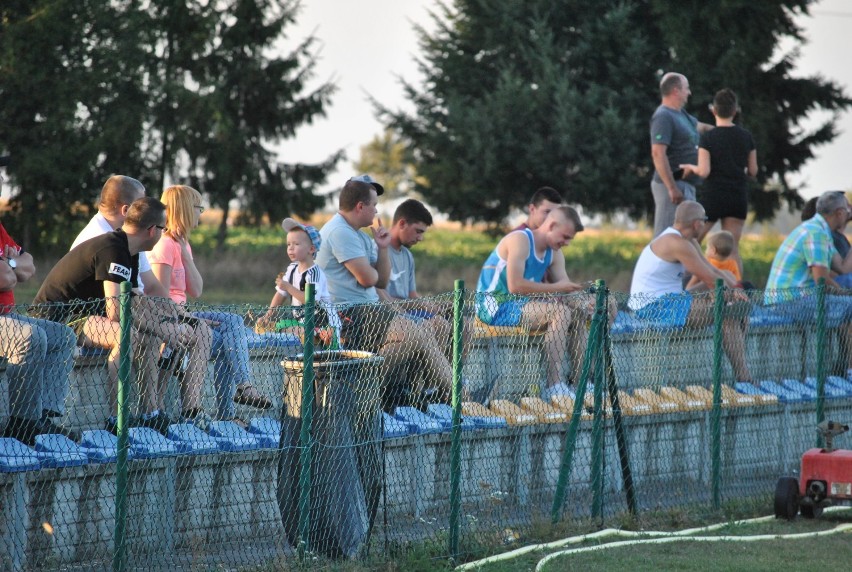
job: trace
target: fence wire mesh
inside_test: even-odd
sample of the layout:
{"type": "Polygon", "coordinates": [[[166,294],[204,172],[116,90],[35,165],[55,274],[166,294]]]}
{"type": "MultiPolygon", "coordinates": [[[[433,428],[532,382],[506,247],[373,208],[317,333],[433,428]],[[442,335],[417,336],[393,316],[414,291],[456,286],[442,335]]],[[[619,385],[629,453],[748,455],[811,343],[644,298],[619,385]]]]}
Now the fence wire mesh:
{"type": "Polygon", "coordinates": [[[850,307],[845,298],[814,291],[701,293],[658,300],[633,299],[599,285],[571,295],[493,300],[468,291],[402,302],[344,307],[269,308],[245,306],[175,306],[167,301],[135,298],[131,304],[131,375],[120,383],[120,328],[89,306],[19,306],[0,318],[0,423],[0,570],[209,567],[284,569],[301,559],[314,568],[332,568],[340,557],[373,562],[401,558],[469,559],[524,540],[542,523],[588,519],[611,522],[625,513],[768,498],[779,475],[796,473],[800,454],[816,443],[816,420],[852,418],[850,307]],[[119,460],[119,435],[127,435],[126,466],[119,460]],[[126,400],[128,416],[119,416],[119,397],[126,400]]]}

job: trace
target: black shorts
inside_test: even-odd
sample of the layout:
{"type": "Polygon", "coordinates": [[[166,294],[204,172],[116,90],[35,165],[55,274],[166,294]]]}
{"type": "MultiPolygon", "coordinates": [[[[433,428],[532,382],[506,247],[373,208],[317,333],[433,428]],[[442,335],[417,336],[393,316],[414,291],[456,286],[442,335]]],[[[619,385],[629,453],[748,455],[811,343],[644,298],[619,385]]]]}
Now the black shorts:
{"type": "Polygon", "coordinates": [[[381,303],[375,303],[347,307],[339,309],[342,320],[341,340],[346,349],[354,349],[367,351],[375,354],[379,352],[385,341],[389,325],[397,313],[381,303]]]}
{"type": "Polygon", "coordinates": [[[747,193],[743,192],[709,191],[711,190],[702,189],[699,193],[699,201],[705,209],[706,215],[711,223],[724,218],[732,218],[746,220],[748,209],[747,193]]]}

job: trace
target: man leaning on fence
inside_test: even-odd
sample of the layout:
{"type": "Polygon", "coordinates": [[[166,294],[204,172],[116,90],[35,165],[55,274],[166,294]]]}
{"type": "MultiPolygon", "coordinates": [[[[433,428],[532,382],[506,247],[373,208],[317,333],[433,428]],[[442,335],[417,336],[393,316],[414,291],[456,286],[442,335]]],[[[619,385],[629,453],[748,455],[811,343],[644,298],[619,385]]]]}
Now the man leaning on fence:
{"type": "Polygon", "coordinates": [[[820,278],[824,278],[827,289],[825,304],[826,327],[835,328],[844,323],[843,341],[846,357],[847,377],[852,373],[852,297],[831,276],[832,269],[841,274],[849,272],[852,255],[847,255],[846,259],[841,258],[834,245],[832,232],[842,232],[852,215],[852,208],[843,191],[828,191],[819,196],[816,203],[816,214],[796,227],[783,242],[775,256],[767,283],[764,303],[800,322],[813,322],[816,318],[816,286],[820,278]]]}
{"type": "Polygon", "coordinates": [[[708,262],[701,251],[696,239],[706,220],[704,208],[697,202],[689,200],[680,203],[675,211],[674,224],[665,230],[644,248],[635,266],[631,285],[629,305],[638,318],[671,326],[697,328],[709,326],[713,321],[713,299],[710,293],[715,289],[715,281],[721,278],[730,290],[726,290],[726,311],[723,321],[723,349],[731,364],[737,381],[752,381],[745,359],[745,334],[747,326],[747,297],[729,273],[722,273],[708,262]],[[686,271],[698,278],[698,284],[684,291],[683,282],[686,271]]]}
{"type": "Polygon", "coordinates": [[[547,328],[544,338],[544,345],[547,357],[547,386],[541,395],[546,398],[571,392],[567,385],[575,381],[581,368],[587,340],[586,326],[593,303],[589,296],[548,297],[544,295],[573,293],[583,290],[583,285],[573,282],[566,273],[565,260],[560,249],[568,244],[584,228],[576,210],[567,206],[559,206],[551,211],[541,225],[534,230],[527,229],[514,231],[503,237],[485,262],[480,274],[477,287],[477,316],[484,323],[496,326],[521,326],[533,330],[547,328]],[[564,363],[564,356],[570,351],[574,374],[570,374],[564,363]],[[550,278],[550,282],[542,282],[547,272],[550,278]]]}
{"type": "Polygon", "coordinates": [[[0,222],[0,357],[7,359],[6,374],[8,385],[10,415],[0,436],[16,439],[33,447],[36,435],[58,433],[78,441],[77,435],[54,424],[51,419],[61,417],[64,412],[64,402],[68,391],[69,375],[72,367],[75,338],[73,331],[63,324],[22,315],[14,312],[14,288],[29,279],[35,271],[32,256],[24,251],[9,235],[0,222]]]}

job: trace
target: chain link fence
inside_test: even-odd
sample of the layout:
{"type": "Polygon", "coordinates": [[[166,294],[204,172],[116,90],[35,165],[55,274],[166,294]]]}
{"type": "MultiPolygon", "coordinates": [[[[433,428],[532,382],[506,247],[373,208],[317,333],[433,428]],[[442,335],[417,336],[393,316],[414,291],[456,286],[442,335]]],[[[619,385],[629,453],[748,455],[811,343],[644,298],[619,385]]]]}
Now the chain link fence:
{"type": "Polygon", "coordinates": [[[332,568],[342,559],[377,562],[404,557],[464,561],[525,540],[541,524],[590,519],[608,523],[632,513],[768,499],[779,476],[797,472],[800,453],[817,443],[816,423],[825,417],[848,422],[852,414],[849,320],[846,301],[816,290],[791,292],[723,291],[645,301],[607,290],[602,282],[572,295],[495,299],[458,288],[446,295],[389,304],[328,308],[308,303],[298,315],[292,308],[190,306],[183,310],[163,301],[122,297],[122,323],[93,318],[97,307],[19,307],[0,317],[0,422],[6,426],[0,445],[0,570],[70,569],[284,569],[298,561],[315,569],[332,568]],[[34,322],[36,315],[62,322],[34,322]]]}

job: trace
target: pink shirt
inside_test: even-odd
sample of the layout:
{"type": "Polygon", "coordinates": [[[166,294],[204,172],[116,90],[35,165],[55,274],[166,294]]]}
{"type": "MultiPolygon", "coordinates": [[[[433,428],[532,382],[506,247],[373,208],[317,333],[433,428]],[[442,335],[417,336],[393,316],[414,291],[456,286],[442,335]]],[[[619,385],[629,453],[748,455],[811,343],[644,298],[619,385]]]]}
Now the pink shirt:
{"type": "MultiPolygon", "coordinates": [[[[147,255],[149,261],[152,265],[157,264],[165,264],[171,266],[171,280],[169,292],[169,297],[175,302],[181,304],[185,304],[187,300],[186,289],[186,278],[185,269],[181,254],[181,248],[178,242],[164,234],[159,241],[151,251],[147,255]]],[[[190,255],[192,255],[191,246],[187,243],[187,249],[190,255]]]]}

